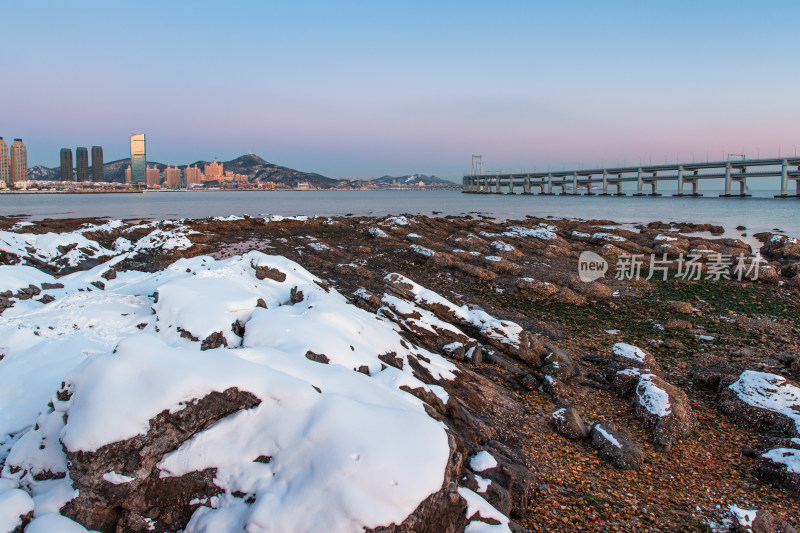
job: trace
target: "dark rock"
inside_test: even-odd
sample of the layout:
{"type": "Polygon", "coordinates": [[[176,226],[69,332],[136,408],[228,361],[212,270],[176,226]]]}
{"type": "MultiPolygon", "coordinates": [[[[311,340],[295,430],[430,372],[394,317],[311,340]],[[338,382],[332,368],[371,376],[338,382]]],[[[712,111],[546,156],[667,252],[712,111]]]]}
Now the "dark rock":
{"type": "Polygon", "coordinates": [[[284,282],[286,279],[286,274],[280,270],[266,266],[256,266],[255,269],[255,274],[256,278],[260,280],[269,279],[279,282],[284,282]]]}
{"type": "Polygon", "coordinates": [[[109,268],[104,272],[100,276],[108,281],[115,279],[117,277],[117,273],[113,268],[109,268]]]}
{"type": "Polygon", "coordinates": [[[41,298],[36,301],[38,301],[45,304],[55,301],[55,297],[51,296],[53,295],[46,294],[41,298]]]}
{"type": "Polygon", "coordinates": [[[62,507],[61,513],[91,529],[103,531],[148,531],[137,527],[146,518],[154,519],[158,529],[174,531],[184,528],[197,506],[188,504],[193,498],[207,498],[222,491],[212,483],[216,473],[214,469],[191,473],[184,476],[161,478],[156,465],[165,454],[176,449],[184,442],[216,421],[241,410],[256,407],[261,401],[251,393],[231,388],[221,392],[212,392],[200,399],[189,403],[182,409],[171,413],[166,410],[150,420],[147,434],[105,445],[93,452],[66,450],[70,478],[79,495],[62,507]],[[102,478],[109,470],[135,478],[131,482],[113,485],[102,478]]]}
{"type": "Polygon", "coordinates": [[[370,371],[368,366],[364,365],[362,365],[355,369],[356,371],[366,375],[368,376],[370,375],[370,371]]]}
{"type": "Polygon", "coordinates": [[[224,346],[228,345],[226,340],[222,332],[214,332],[201,342],[201,351],[218,348],[224,346]]]}
{"type": "MultiPolygon", "coordinates": [[[[193,335],[188,331],[178,326],[177,329],[178,332],[182,338],[186,338],[192,341],[197,342],[199,341],[199,338],[193,335]]],[[[142,328],[147,325],[145,324],[141,324],[138,326],[136,326],[140,328],[138,329],[144,329],[142,328]]]]}
{"type": "Polygon", "coordinates": [[[522,379],[522,384],[526,389],[533,390],[537,390],[541,384],[538,378],[532,374],[526,374],[522,379]]]}
{"type": "Polygon", "coordinates": [[[776,517],[766,510],[758,510],[754,519],[749,525],[735,524],[733,531],[737,533],[797,533],[796,529],[784,520],[776,517]]]}
{"type": "Polygon", "coordinates": [[[544,375],[549,375],[562,382],[566,383],[572,380],[579,373],[571,357],[566,351],[556,348],[554,348],[548,355],[543,358],[543,365],[538,371],[544,375]]]}
{"type": "Polygon", "coordinates": [[[693,307],[691,303],[683,301],[667,301],[664,306],[667,311],[672,313],[685,314],[691,314],[693,311],[693,307]]]}
{"type": "Polygon", "coordinates": [[[42,290],[47,290],[64,288],[64,285],[61,283],[53,283],[43,282],[41,286],[42,290]]]}
{"type": "Polygon", "coordinates": [[[302,302],[304,299],[304,293],[295,286],[290,291],[290,300],[292,304],[296,304],[302,302]]]}
{"type": "MultiPolygon", "coordinates": [[[[762,481],[780,486],[799,496],[800,494],[800,473],[789,471],[786,464],[775,461],[768,457],[765,457],[763,453],[755,462],[754,471],[754,475],[762,481]]],[[[788,448],[777,448],[767,452],[771,454],[783,456],[796,461],[800,461],[800,450],[788,448]]]]}
{"type": "Polygon", "coordinates": [[[236,321],[232,323],[231,330],[233,333],[239,337],[243,338],[245,334],[245,325],[237,319],[236,321]]]}
{"type": "Polygon", "coordinates": [[[90,284],[101,290],[103,290],[105,289],[105,285],[103,282],[99,281],[94,281],[90,284]]]}
{"type": "Polygon", "coordinates": [[[644,427],[653,432],[653,441],[657,448],[666,451],[676,442],[691,435],[697,427],[697,422],[685,393],[678,388],[655,375],[649,374],[641,377],[636,387],[635,394],[632,402],[636,416],[642,419],[644,427]],[[669,402],[665,406],[664,401],[669,402]]]}
{"type": "Polygon", "coordinates": [[[754,458],[758,457],[758,453],[755,449],[748,445],[743,445],[741,449],[741,454],[745,457],[754,458]]]}
{"type": "Polygon", "coordinates": [[[553,412],[550,417],[550,422],[556,432],[563,437],[573,440],[582,440],[589,437],[589,432],[577,411],[570,406],[565,408],[561,408],[553,412]]]}
{"type": "Polygon", "coordinates": [[[565,384],[559,380],[548,375],[543,378],[542,389],[543,391],[553,397],[555,402],[560,405],[570,405],[570,388],[565,384]]]}
{"type": "Polygon", "coordinates": [[[264,299],[262,298],[258,298],[256,306],[258,308],[262,308],[267,309],[268,307],[264,299]]]}
{"type": "Polygon", "coordinates": [[[751,405],[741,400],[734,391],[727,387],[720,392],[720,410],[742,423],[759,431],[778,436],[797,436],[796,422],[791,418],[780,413],[751,405]]]}
{"type": "Polygon", "coordinates": [[[714,363],[706,366],[696,366],[689,369],[689,377],[695,387],[716,392],[720,392],[736,381],[744,369],[744,367],[727,363],[714,363]]]}
{"type": "Polygon", "coordinates": [[[16,297],[20,300],[26,300],[38,295],[42,292],[40,289],[34,285],[30,284],[27,288],[20,288],[16,294],[16,297]]]}
{"type": "Polygon", "coordinates": [[[404,364],[402,358],[397,356],[393,351],[388,353],[378,355],[378,359],[390,366],[400,369],[402,369],[404,364]]]}
{"type": "Polygon", "coordinates": [[[623,470],[639,470],[643,457],[643,453],[635,443],[625,434],[617,430],[613,423],[607,422],[602,422],[593,425],[591,430],[592,446],[596,448],[601,459],[609,463],[618,469],[623,470]]]}
{"type": "MultiPolygon", "coordinates": [[[[518,518],[526,514],[531,503],[538,485],[535,476],[525,465],[510,458],[499,449],[487,446],[490,452],[497,462],[497,466],[479,473],[480,476],[491,480],[493,484],[505,488],[511,500],[510,513],[505,513],[514,518],[518,518]]],[[[502,504],[502,494],[498,494],[497,502],[502,504]]],[[[490,503],[494,503],[491,495],[487,492],[490,503]]]]}
{"type": "Polygon", "coordinates": [[[324,364],[328,364],[330,360],[326,355],[322,354],[318,354],[310,350],[306,352],[305,357],[310,360],[320,363],[324,364]]]}

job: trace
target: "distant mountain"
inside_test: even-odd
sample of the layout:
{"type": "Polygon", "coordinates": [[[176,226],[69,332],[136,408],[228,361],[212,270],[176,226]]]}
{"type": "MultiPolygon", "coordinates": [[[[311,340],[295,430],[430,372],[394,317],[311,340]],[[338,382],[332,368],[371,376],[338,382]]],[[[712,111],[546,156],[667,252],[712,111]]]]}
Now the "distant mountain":
{"type": "MultiPolygon", "coordinates": [[[[226,162],[222,162],[224,171],[231,171],[237,174],[243,174],[248,176],[248,181],[271,182],[282,185],[293,187],[299,182],[308,182],[312,187],[321,188],[334,188],[339,181],[314,173],[308,173],[270,163],[255,155],[248,154],[226,162]]],[[[125,170],[130,164],[130,158],[104,163],[104,180],[110,182],[125,182],[125,170]]],[[[31,179],[40,180],[60,180],[60,167],[49,168],[39,165],[35,165],[29,169],[29,175],[31,179]]],[[[162,163],[147,161],[148,167],[155,166],[162,172],[168,166],[162,163]]],[[[202,168],[210,162],[204,161],[198,161],[193,164],[202,168]]],[[[179,168],[184,169],[189,165],[180,165],[179,168]]],[[[92,168],[90,167],[90,178],[92,175],[92,168]]]]}
{"type": "Polygon", "coordinates": [[[395,184],[399,186],[419,186],[420,182],[422,182],[424,186],[453,186],[457,183],[431,175],[429,176],[422,174],[415,174],[396,177],[386,175],[370,181],[387,185],[395,184]]]}
{"type": "Polygon", "coordinates": [[[231,171],[238,174],[245,174],[249,176],[249,181],[268,182],[294,187],[299,182],[307,182],[313,187],[324,189],[333,188],[338,184],[338,180],[326,177],[316,173],[308,173],[277,165],[266,161],[254,154],[248,154],[223,163],[225,171],[231,171]]]}

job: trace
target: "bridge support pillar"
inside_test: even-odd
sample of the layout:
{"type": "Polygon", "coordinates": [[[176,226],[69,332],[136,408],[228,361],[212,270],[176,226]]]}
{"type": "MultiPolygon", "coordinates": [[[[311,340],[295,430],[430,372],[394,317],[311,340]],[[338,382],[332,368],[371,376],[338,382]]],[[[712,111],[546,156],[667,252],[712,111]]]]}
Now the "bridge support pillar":
{"type": "MultiPolygon", "coordinates": [[[[795,197],[800,198],[800,176],[796,177],[792,176],[790,179],[789,172],[789,165],[787,160],[783,159],[781,162],[781,191],[779,195],[775,195],[776,198],[788,198],[795,197]],[[788,193],[789,179],[795,180],[796,190],[794,195],[788,193]]],[[[800,171],[800,166],[798,166],[798,171],[800,171]]]]}
{"type": "Polygon", "coordinates": [[[529,195],[531,194],[531,190],[530,175],[529,175],[524,178],[523,194],[525,195],[529,195]]]}
{"type": "Polygon", "coordinates": [[[632,196],[643,196],[643,171],[641,167],[637,169],[637,192],[632,196]]]}
{"type": "Polygon", "coordinates": [[[719,196],[726,197],[731,197],[732,181],[732,168],[729,162],[727,162],[725,170],[725,187],[724,194],[719,196]]]}
{"type": "Polygon", "coordinates": [[[508,186],[508,190],[507,194],[515,194],[514,189],[514,177],[512,174],[509,178],[508,186]]]}
{"type": "Polygon", "coordinates": [[[602,183],[602,191],[601,196],[607,196],[609,195],[608,190],[608,174],[606,170],[603,170],[602,183]]]}
{"type": "Polygon", "coordinates": [[[576,171],[574,174],[573,172],[573,195],[579,195],[578,180],[578,175],[576,171]]]}

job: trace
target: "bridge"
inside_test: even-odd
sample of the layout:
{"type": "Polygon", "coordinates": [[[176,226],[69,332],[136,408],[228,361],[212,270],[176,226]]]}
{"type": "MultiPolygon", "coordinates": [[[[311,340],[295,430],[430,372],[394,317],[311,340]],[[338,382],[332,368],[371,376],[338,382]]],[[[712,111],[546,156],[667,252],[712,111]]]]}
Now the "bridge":
{"type": "Polygon", "coordinates": [[[621,187],[625,183],[634,183],[637,191],[632,196],[661,196],[658,187],[660,182],[676,182],[676,192],[671,196],[690,197],[701,197],[699,182],[705,180],[724,179],[724,193],[719,197],[748,197],[747,179],[780,177],[780,191],[775,198],[800,198],[800,157],[787,158],[726,160],[713,162],[620,167],[505,174],[495,173],[484,173],[482,163],[473,166],[473,173],[463,177],[462,192],[467,193],[498,194],[515,194],[519,188],[522,194],[532,194],[535,189],[541,195],[553,195],[555,189],[562,195],[580,195],[582,190],[585,195],[612,196],[626,196],[621,187]],[[789,184],[794,181],[794,191],[790,195],[789,184]],[[733,191],[738,184],[738,192],[733,191]]]}

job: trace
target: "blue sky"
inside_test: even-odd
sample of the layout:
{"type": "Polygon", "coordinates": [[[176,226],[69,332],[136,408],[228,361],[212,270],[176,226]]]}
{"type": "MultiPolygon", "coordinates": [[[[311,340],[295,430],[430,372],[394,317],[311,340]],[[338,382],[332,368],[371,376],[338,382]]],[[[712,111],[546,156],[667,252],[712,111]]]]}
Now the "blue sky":
{"type": "Polygon", "coordinates": [[[30,162],[56,166],[60,147],[104,145],[106,160],[128,157],[128,135],[134,131],[148,134],[148,159],[175,165],[218,156],[223,161],[250,151],[279,164],[336,177],[425,172],[455,179],[469,168],[472,153],[483,154],[488,168],[507,171],[669,159],[701,159],[744,150],[748,156],[791,153],[800,142],[796,25],[800,11],[797,1],[761,2],[447,2],[388,1],[358,2],[28,2],[5,3],[4,14],[0,136],[25,139],[30,162]]]}

